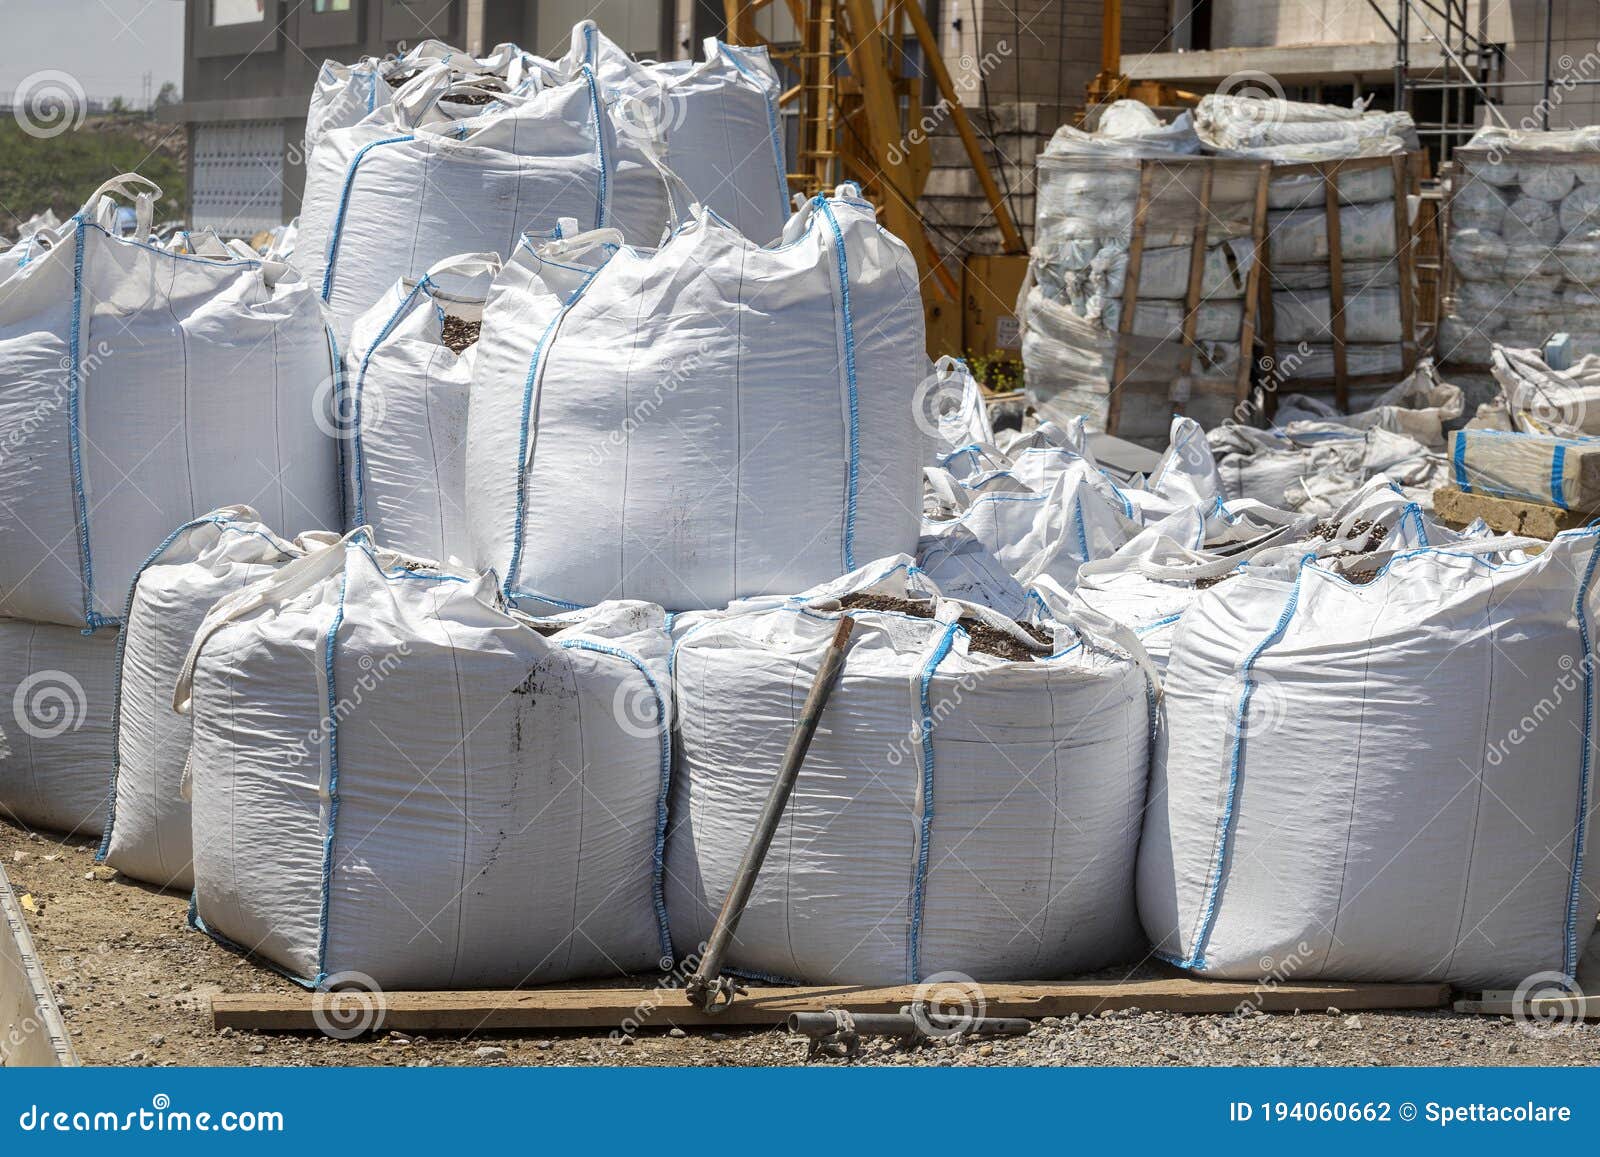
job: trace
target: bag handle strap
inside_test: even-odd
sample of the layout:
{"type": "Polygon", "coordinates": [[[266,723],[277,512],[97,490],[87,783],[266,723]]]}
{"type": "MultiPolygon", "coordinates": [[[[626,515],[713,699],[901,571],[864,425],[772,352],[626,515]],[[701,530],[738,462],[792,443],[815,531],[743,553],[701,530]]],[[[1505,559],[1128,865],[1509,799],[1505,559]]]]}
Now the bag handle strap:
{"type": "Polygon", "coordinates": [[[440,274],[452,273],[470,277],[486,274],[492,277],[500,272],[503,262],[498,253],[485,251],[462,253],[445,257],[428,268],[421,280],[428,281],[440,274]]]}
{"type": "Polygon", "coordinates": [[[543,241],[534,248],[536,256],[554,261],[559,261],[582,256],[608,244],[619,248],[626,242],[622,230],[612,227],[603,227],[586,231],[570,237],[555,238],[543,241]]]}
{"type": "Polygon", "coordinates": [[[114,223],[114,194],[132,202],[136,216],[135,234],[141,241],[147,239],[152,228],[155,202],[164,194],[161,187],[154,182],[136,173],[123,173],[104,182],[87,199],[79,213],[82,219],[93,220],[109,231],[114,223]]]}
{"type": "Polygon", "coordinates": [[[200,651],[212,635],[229,622],[260,608],[281,604],[337,571],[345,565],[346,549],[360,536],[370,541],[370,529],[359,527],[335,542],[315,549],[281,568],[271,576],[241,589],[217,602],[207,614],[197,631],[174,687],[173,710],[180,714],[188,714],[191,703],[194,671],[200,651]]]}

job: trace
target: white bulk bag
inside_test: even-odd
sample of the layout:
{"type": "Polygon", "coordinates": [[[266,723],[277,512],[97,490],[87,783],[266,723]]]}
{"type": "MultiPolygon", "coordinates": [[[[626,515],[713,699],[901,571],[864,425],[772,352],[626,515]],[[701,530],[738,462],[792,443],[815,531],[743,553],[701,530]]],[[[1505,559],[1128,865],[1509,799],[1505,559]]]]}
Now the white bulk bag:
{"type": "Polygon", "coordinates": [[[654,244],[671,217],[666,186],[653,161],[625,134],[620,134],[601,104],[599,87],[586,68],[568,82],[461,111],[471,114],[454,120],[438,107],[453,82],[448,69],[437,65],[403,87],[392,105],[353,127],[329,130],[308,160],[297,252],[302,269],[328,305],[335,334],[343,343],[356,317],[368,310],[397,279],[416,279],[435,262],[457,253],[491,251],[508,257],[525,229],[547,227],[562,216],[622,229],[631,242],[654,244]]]}
{"type": "Polygon", "coordinates": [[[778,106],[782,86],[764,47],[728,45],[713,37],[704,40],[702,61],[639,62],[602,33],[591,20],[574,27],[570,49],[559,65],[568,77],[587,64],[600,82],[602,96],[623,132],[635,136],[685,184],[693,200],[711,208],[749,238],[765,244],[778,236],[790,212],[787,172],[778,106]]]}
{"type": "Polygon", "coordinates": [[[1185,615],[1168,664],[1161,727],[1139,865],[1139,907],[1146,930],[1166,959],[1209,975],[1245,979],[1290,967],[1298,979],[1449,982],[1465,988],[1515,987],[1534,972],[1572,972],[1600,905],[1600,859],[1584,855],[1592,814],[1596,530],[1560,534],[1537,558],[1510,550],[1533,540],[1479,539],[1344,562],[1365,575],[1352,582],[1328,564],[1248,569],[1198,598],[1185,615]]]}
{"type": "Polygon", "coordinates": [[[973,539],[1024,586],[1045,575],[1070,588],[1082,563],[1112,554],[1139,531],[1131,501],[1088,461],[1078,459],[1053,474],[1043,491],[1020,485],[1001,488],[993,485],[993,476],[957,484],[953,497],[967,496],[967,506],[951,519],[924,518],[917,563],[942,590],[963,590],[992,568],[966,544],[973,539]],[[980,563],[977,573],[970,569],[973,562],[980,563]]]}
{"type": "Polygon", "coordinates": [[[357,970],[387,989],[507,986],[651,969],[670,951],[658,883],[670,755],[666,633],[660,608],[650,608],[645,629],[636,608],[601,608],[581,625],[552,637],[496,607],[490,581],[440,571],[373,549],[358,531],[337,546],[315,552],[216,605],[199,629],[177,692],[180,708],[192,692],[195,913],[198,926],[313,984],[357,970]]]}
{"type": "Polygon", "coordinates": [[[912,415],[927,363],[915,264],[906,246],[880,228],[853,186],[843,186],[833,198],[814,198],[790,219],[781,244],[760,248],[703,208],[659,250],[616,249],[616,235],[600,231],[519,250],[490,290],[469,413],[468,512],[475,566],[501,575],[508,596],[549,605],[590,605],[613,598],[640,598],[674,610],[724,606],[740,596],[801,591],[870,559],[915,548],[927,438],[912,415]]]}
{"type": "Polygon", "coordinates": [[[337,453],[327,406],[336,370],[315,290],[287,267],[225,250],[227,258],[180,255],[116,237],[107,226],[116,209],[111,193],[136,196],[146,218],[159,189],[130,174],[108,183],[22,267],[12,271],[0,296],[0,442],[10,448],[0,481],[0,613],[30,620],[91,627],[114,623],[137,568],[174,526],[230,502],[250,502],[274,525],[334,526],[338,520],[337,453]]]}
{"type": "MultiPolygon", "coordinates": [[[[741,858],[819,663],[837,627],[841,597],[921,598],[935,617],[857,608],[850,649],[729,952],[730,967],[815,983],[910,984],[947,970],[981,979],[1058,977],[1114,963],[1139,947],[1131,884],[1145,783],[1150,719],[1146,677],[1130,658],[1064,627],[1055,628],[1055,655],[1041,646],[1038,659],[1007,660],[974,647],[975,609],[943,598],[901,558],[877,562],[792,602],[729,608],[679,633],[673,659],[680,741],[667,852],[666,893],[674,938],[681,946],[704,942],[741,858]]],[[[990,629],[1018,636],[1015,626],[994,615],[990,629]]]]}
{"type": "Polygon", "coordinates": [[[483,295],[456,285],[462,275],[493,275],[501,266],[497,254],[463,254],[437,263],[417,282],[399,281],[355,324],[346,358],[349,434],[345,458],[347,527],[369,525],[384,547],[438,561],[467,555],[465,516],[465,459],[470,385],[477,349],[475,342],[456,354],[443,340],[447,317],[473,324],[482,323],[483,295]]]}
{"type": "Polygon", "coordinates": [[[80,836],[99,835],[105,822],[107,802],[107,769],[111,763],[117,631],[102,631],[89,636],[74,628],[0,619],[0,792],[0,817],[28,828],[42,828],[80,836]]]}
{"type": "Polygon", "coordinates": [[[917,418],[925,423],[925,432],[932,436],[931,443],[935,465],[946,465],[956,454],[970,458],[983,446],[993,443],[995,434],[987,409],[982,388],[964,361],[945,355],[936,362],[932,374],[924,380],[919,388],[917,418]]]}
{"type": "Polygon", "coordinates": [[[369,56],[349,65],[328,60],[323,62],[314,85],[307,110],[303,143],[305,156],[309,156],[328,131],[357,124],[378,109],[391,103],[392,87],[388,79],[399,63],[369,56]]]}
{"type": "Polygon", "coordinates": [[[135,578],[129,593],[117,650],[109,813],[98,857],[128,876],[162,886],[189,889],[193,885],[190,805],[181,791],[190,750],[190,719],[173,711],[173,693],[196,631],[214,602],[269,575],[305,551],[273,533],[249,507],[222,508],[178,528],[155,550],[135,578]]]}

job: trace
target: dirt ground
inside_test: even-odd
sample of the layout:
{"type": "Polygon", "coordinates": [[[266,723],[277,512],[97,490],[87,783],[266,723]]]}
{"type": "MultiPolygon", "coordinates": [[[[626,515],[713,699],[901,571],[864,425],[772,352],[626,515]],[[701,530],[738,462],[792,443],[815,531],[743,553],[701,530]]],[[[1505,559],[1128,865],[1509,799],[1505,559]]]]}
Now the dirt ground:
{"type": "MultiPolygon", "coordinates": [[[[35,910],[26,912],[41,960],[54,987],[79,1057],[89,1065],[787,1065],[807,1062],[805,1041],[780,1028],[677,1035],[647,1029],[635,1039],[581,1034],[425,1037],[388,1032],[347,1042],[316,1035],[243,1033],[211,1028],[209,997],[218,992],[297,992],[292,983],[220,947],[187,926],[187,898],[93,871],[94,842],[37,836],[0,822],[0,859],[15,891],[35,910]]],[[[874,1041],[851,1061],[822,1057],[816,1063],[886,1065],[1575,1065],[1600,1063],[1600,1025],[1569,1026],[1560,1031],[1535,1030],[1503,1018],[1468,1017],[1446,1012],[1379,1013],[1308,1009],[1297,1015],[1187,1016],[1130,1010],[1080,1018],[1045,1018],[1025,1038],[906,1046],[874,1041]]]]}

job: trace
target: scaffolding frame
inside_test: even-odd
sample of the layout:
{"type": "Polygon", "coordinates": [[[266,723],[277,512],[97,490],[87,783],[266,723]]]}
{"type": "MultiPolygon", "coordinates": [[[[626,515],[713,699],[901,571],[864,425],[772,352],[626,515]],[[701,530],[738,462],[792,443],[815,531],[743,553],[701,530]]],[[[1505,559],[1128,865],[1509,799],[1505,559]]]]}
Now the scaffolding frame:
{"type": "MultiPolygon", "coordinates": [[[[1505,45],[1488,40],[1480,19],[1474,28],[1474,0],[1399,0],[1393,19],[1379,0],[1366,1],[1396,40],[1394,75],[1395,110],[1416,113],[1418,93],[1438,93],[1440,108],[1438,119],[1417,123],[1418,136],[1435,142],[1440,162],[1444,162],[1482,126],[1480,111],[1486,112],[1501,127],[1510,127],[1502,109],[1505,90],[1527,88],[1541,89],[1537,122],[1520,127],[1549,130],[1553,91],[1558,82],[1553,71],[1553,37],[1555,0],[1545,0],[1543,74],[1539,80],[1507,80],[1505,45]],[[1441,53],[1438,62],[1414,61],[1412,35],[1417,29],[1432,39],[1441,53]]],[[[1600,84],[1600,78],[1563,77],[1559,82],[1564,88],[1600,84]]]]}

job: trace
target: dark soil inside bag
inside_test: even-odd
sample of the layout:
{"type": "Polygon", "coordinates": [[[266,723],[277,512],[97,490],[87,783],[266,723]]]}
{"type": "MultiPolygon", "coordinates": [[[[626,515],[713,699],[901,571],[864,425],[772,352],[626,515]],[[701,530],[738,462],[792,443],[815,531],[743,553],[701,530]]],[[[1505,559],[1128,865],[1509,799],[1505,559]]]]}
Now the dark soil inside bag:
{"type": "MultiPolygon", "coordinates": [[[[1007,632],[969,617],[963,617],[959,622],[970,638],[970,650],[999,657],[1011,661],[1033,661],[1043,657],[1007,632]]],[[[839,603],[844,610],[867,610],[895,612],[914,617],[932,619],[935,606],[931,600],[910,600],[870,593],[858,592],[843,597],[839,603]]],[[[1018,628],[1048,647],[1052,645],[1052,638],[1040,628],[1018,622],[1018,628]]]]}
{"type": "Polygon", "coordinates": [[[481,327],[481,321],[468,320],[447,314],[443,323],[441,339],[444,345],[455,353],[460,354],[478,341],[481,327]]]}
{"type": "MultiPolygon", "coordinates": [[[[1334,553],[1323,557],[1322,561],[1331,561],[1359,556],[1377,550],[1389,528],[1364,519],[1351,525],[1349,537],[1353,539],[1365,534],[1366,538],[1358,548],[1334,553]]],[[[1345,579],[1355,585],[1366,585],[1375,579],[1378,573],[1378,567],[1340,573],[1345,579]]],[[[1338,535],[1338,525],[1330,521],[1323,521],[1314,528],[1313,535],[1332,542],[1338,535]]]]}

